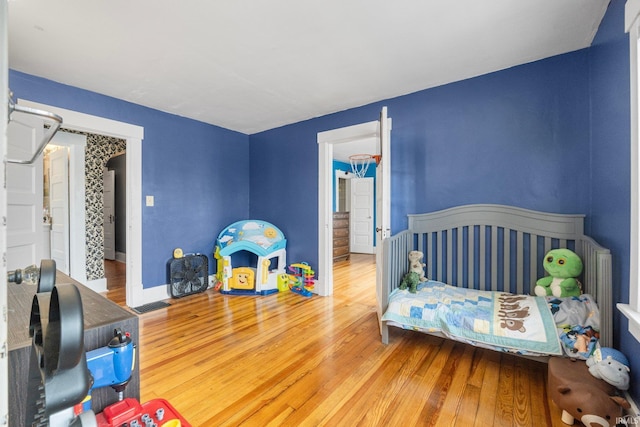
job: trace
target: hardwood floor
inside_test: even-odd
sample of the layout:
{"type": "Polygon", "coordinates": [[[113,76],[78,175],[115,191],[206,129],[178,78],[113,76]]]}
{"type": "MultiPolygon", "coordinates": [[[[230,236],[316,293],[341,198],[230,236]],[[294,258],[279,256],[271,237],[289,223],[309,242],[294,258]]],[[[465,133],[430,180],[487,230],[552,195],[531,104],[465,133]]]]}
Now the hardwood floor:
{"type": "Polygon", "coordinates": [[[105,276],[107,279],[107,298],[120,305],[126,308],[126,290],[125,286],[126,282],[126,264],[118,261],[104,260],[105,276]]]}
{"type": "MultiPolygon", "coordinates": [[[[373,256],[353,254],[349,260],[337,263],[334,270],[335,294],[330,297],[303,297],[289,292],[265,296],[227,296],[211,290],[204,293],[169,301],[172,306],[140,315],[140,355],[141,401],[165,397],[193,426],[265,426],[269,425],[312,426],[400,426],[564,426],[560,419],[560,410],[548,399],[546,391],[546,364],[478,348],[392,327],[390,345],[381,344],[375,308],[375,265],[373,256]]],[[[124,292],[115,280],[107,296],[124,306],[124,292]]]]}

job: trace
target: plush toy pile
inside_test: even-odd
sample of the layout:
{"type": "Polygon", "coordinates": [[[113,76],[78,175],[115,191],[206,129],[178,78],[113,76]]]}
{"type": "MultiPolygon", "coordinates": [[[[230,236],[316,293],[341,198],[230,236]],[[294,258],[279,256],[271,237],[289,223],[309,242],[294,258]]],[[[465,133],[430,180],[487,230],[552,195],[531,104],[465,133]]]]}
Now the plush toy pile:
{"type": "MultiPolygon", "coordinates": [[[[617,349],[597,347],[588,357],[586,361],[569,358],[551,357],[548,364],[548,393],[552,400],[562,411],[562,421],[566,424],[573,424],[575,418],[579,419],[585,426],[615,426],[617,421],[623,416],[623,409],[631,408],[629,402],[621,396],[619,390],[628,390],[630,380],[629,360],[617,349]]],[[[553,296],[559,298],[580,296],[582,291],[577,277],[582,273],[583,265],[579,256],[569,249],[553,249],[545,255],[543,266],[549,275],[538,280],[534,291],[537,296],[553,296]]]]}

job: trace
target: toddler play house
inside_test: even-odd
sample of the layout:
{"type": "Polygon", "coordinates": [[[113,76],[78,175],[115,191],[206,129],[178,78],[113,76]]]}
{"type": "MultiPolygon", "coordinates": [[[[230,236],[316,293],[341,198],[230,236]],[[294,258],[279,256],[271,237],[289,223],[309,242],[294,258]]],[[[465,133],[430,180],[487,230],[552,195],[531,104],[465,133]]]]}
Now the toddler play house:
{"type": "Polygon", "coordinates": [[[278,276],[285,274],[286,260],[286,240],[282,232],[274,225],[262,220],[244,220],[233,223],[226,228],[218,235],[214,256],[217,260],[217,279],[222,293],[233,294],[256,294],[265,295],[278,292],[278,276]],[[247,264],[233,268],[233,260],[241,259],[247,264]]]}

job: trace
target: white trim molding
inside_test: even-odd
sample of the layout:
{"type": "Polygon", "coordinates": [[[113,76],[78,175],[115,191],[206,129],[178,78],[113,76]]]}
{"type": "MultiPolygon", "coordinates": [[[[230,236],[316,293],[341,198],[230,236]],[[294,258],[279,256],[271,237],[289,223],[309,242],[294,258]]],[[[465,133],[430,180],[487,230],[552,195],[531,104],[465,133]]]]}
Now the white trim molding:
{"type": "Polygon", "coordinates": [[[122,263],[126,263],[126,253],[122,252],[116,251],[115,256],[115,260],[122,263]]]}
{"type": "Polygon", "coordinates": [[[101,278],[99,279],[91,280],[87,280],[84,284],[91,289],[96,292],[101,293],[105,293],[108,291],[107,286],[107,279],[105,278],[101,278]]]}
{"type": "MultiPolygon", "coordinates": [[[[6,0],[0,0],[0,156],[3,160],[0,164],[0,174],[2,185],[0,185],[0,218],[6,218],[7,212],[7,205],[6,201],[7,193],[5,184],[6,180],[4,159],[7,153],[7,142],[8,102],[9,95],[8,84],[8,8],[6,0]]],[[[6,351],[8,338],[8,317],[6,275],[7,271],[6,262],[0,262],[0,352],[6,351]]],[[[9,425],[9,411],[8,397],[9,393],[8,376],[8,357],[0,354],[0,426],[9,425]]],[[[6,237],[7,231],[6,224],[3,220],[0,224],[0,258],[6,261],[7,241],[6,237]]],[[[14,391],[15,383],[11,387],[14,391]]]]}
{"type": "Polygon", "coordinates": [[[640,14],[640,0],[627,0],[625,7],[625,32],[629,32],[632,26],[640,14]]]}
{"type": "Polygon", "coordinates": [[[632,417],[640,417],[640,411],[637,404],[629,393],[628,391],[624,391],[623,394],[625,398],[629,403],[631,407],[625,411],[627,415],[631,416],[632,417]]]}
{"type": "Polygon", "coordinates": [[[628,304],[624,304],[618,303],[617,308],[629,319],[629,331],[636,339],[636,340],[640,341],[640,312],[634,309],[628,304]]]}
{"type": "Polygon", "coordinates": [[[640,296],[639,292],[640,282],[640,156],[639,144],[640,122],[638,118],[639,110],[639,100],[640,96],[639,87],[640,76],[639,72],[638,55],[640,39],[640,0],[628,0],[625,6],[625,26],[629,34],[630,76],[630,117],[631,127],[630,131],[631,137],[630,143],[631,163],[631,180],[630,185],[631,189],[630,224],[629,304],[617,303],[617,309],[629,319],[629,331],[640,343],[640,296]]]}

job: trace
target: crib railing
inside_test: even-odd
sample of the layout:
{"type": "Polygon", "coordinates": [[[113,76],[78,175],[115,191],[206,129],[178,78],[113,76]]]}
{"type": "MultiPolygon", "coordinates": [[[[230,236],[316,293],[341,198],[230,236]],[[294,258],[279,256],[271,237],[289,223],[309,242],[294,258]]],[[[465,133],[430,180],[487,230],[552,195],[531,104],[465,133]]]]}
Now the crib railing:
{"type": "Polygon", "coordinates": [[[591,238],[584,235],[580,242],[580,249],[575,251],[581,256],[584,265],[583,278],[583,292],[592,295],[597,301],[601,319],[600,332],[600,344],[604,347],[611,347],[613,344],[613,312],[614,306],[612,292],[612,261],[611,254],[609,250],[601,246],[591,238]]]}

